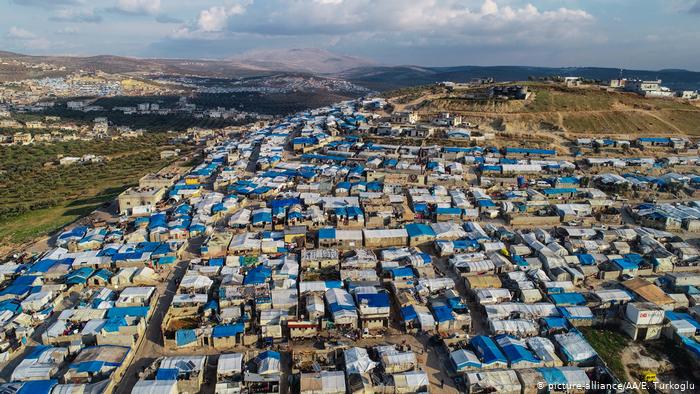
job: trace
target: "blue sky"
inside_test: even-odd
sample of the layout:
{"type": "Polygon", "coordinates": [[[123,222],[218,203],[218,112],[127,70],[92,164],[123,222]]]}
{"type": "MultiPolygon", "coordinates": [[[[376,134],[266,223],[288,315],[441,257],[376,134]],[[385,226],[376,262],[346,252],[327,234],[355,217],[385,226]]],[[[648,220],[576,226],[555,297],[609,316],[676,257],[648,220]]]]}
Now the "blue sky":
{"type": "Polygon", "coordinates": [[[646,69],[683,68],[700,71],[700,0],[302,0],[0,0],[0,49],[31,54],[87,55],[110,54],[142,57],[227,58],[249,50],[263,48],[323,48],[338,53],[369,58],[381,64],[411,64],[435,66],[464,65],[603,66],[646,69]]]}

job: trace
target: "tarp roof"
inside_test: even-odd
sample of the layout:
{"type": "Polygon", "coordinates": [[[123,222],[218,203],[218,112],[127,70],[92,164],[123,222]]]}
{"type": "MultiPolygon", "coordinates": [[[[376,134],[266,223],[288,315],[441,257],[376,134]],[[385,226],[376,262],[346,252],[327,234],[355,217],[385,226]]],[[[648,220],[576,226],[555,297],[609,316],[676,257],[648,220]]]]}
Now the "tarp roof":
{"type": "Polygon", "coordinates": [[[244,326],[243,322],[239,322],[234,324],[222,325],[215,326],[212,331],[212,337],[217,338],[230,337],[235,336],[244,332],[244,326]]]}
{"type": "Polygon", "coordinates": [[[471,347],[472,346],[483,363],[488,364],[498,362],[507,363],[507,358],[500,350],[494,341],[490,338],[486,336],[474,336],[470,342],[471,347]]]}
{"type": "Polygon", "coordinates": [[[453,363],[455,367],[458,371],[470,367],[479,368],[481,367],[481,363],[474,353],[470,351],[463,349],[459,349],[450,353],[450,358],[453,363]]]}
{"type": "Polygon", "coordinates": [[[508,359],[511,365],[522,363],[539,363],[540,360],[537,358],[527,349],[526,344],[523,340],[507,335],[500,335],[495,337],[496,341],[503,351],[508,359]]]}
{"type": "Polygon", "coordinates": [[[346,374],[358,373],[362,374],[368,372],[376,367],[377,363],[371,360],[367,352],[364,348],[354,347],[343,351],[345,363],[346,374]]]}
{"type": "Polygon", "coordinates": [[[223,354],[219,356],[217,368],[217,374],[221,375],[222,374],[238,373],[242,372],[243,357],[243,353],[231,353],[229,354],[223,354]]]}
{"type": "Polygon", "coordinates": [[[173,394],[178,392],[177,385],[177,380],[164,380],[141,380],[137,382],[132,388],[132,392],[136,392],[146,394],[173,394]]]}

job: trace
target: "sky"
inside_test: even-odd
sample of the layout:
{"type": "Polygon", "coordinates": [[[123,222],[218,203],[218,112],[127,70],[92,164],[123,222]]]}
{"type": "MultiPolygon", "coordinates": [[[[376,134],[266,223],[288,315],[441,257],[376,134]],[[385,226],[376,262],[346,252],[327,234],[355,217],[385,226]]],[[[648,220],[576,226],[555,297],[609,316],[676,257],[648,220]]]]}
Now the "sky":
{"type": "Polygon", "coordinates": [[[645,69],[681,68],[700,71],[700,0],[358,0],[0,0],[0,50],[39,55],[90,55],[107,54],[140,57],[223,59],[255,49],[294,48],[321,48],[340,54],[363,57],[385,65],[409,64],[427,66],[480,65],[597,66],[645,69]]]}

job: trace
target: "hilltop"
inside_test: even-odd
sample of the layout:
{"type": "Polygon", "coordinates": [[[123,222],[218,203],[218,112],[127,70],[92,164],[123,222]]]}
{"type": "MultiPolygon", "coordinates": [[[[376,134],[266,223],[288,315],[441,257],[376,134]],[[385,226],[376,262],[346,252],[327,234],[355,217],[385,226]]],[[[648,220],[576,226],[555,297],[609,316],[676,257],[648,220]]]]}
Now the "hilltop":
{"type": "Polygon", "coordinates": [[[444,112],[462,116],[464,122],[477,126],[480,130],[499,132],[499,138],[518,140],[535,139],[545,143],[564,143],[582,137],[596,137],[613,136],[617,138],[635,138],[641,136],[700,136],[700,108],[692,102],[676,99],[645,98],[632,93],[609,91],[599,87],[566,87],[556,84],[520,82],[528,87],[531,96],[524,100],[475,100],[467,98],[469,94],[487,87],[450,91],[433,86],[429,87],[403,89],[390,94],[395,111],[410,110],[426,115],[444,112]]]}
{"type": "Polygon", "coordinates": [[[0,81],[7,81],[34,78],[62,76],[72,72],[80,71],[114,73],[193,75],[225,78],[234,77],[244,77],[265,76],[277,73],[268,69],[225,60],[158,59],[150,59],[105,55],[83,57],[75,56],[33,56],[0,51],[0,58],[4,61],[0,66],[0,81]],[[35,66],[43,64],[55,66],[53,70],[43,70],[35,66]]]}
{"type": "Polygon", "coordinates": [[[482,66],[464,65],[444,67],[433,67],[414,65],[380,65],[369,59],[341,54],[316,48],[279,49],[257,49],[224,59],[194,59],[142,58],[107,55],[85,56],[37,56],[1,51],[0,56],[4,61],[13,60],[29,65],[47,63],[65,68],[62,72],[43,72],[16,65],[0,63],[0,81],[63,75],[80,70],[118,73],[192,75],[215,78],[239,78],[285,74],[299,74],[338,78],[378,91],[383,91],[444,81],[467,82],[476,78],[492,78],[496,81],[514,81],[556,76],[576,76],[591,80],[605,81],[619,77],[650,80],[661,79],[664,85],[674,90],[700,90],[700,72],[680,69],[647,70],[629,69],[623,70],[607,67],[550,67],[528,66],[482,66]]]}
{"type": "Polygon", "coordinates": [[[157,74],[192,75],[217,78],[241,78],[258,76],[262,77],[281,73],[294,74],[323,75],[337,73],[350,69],[373,66],[374,62],[361,58],[338,54],[315,48],[255,50],[227,59],[175,59],[141,58],[107,55],[100,55],[83,57],[77,56],[36,56],[0,51],[0,57],[6,64],[0,64],[0,81],[6,81],[22,79],[64,75],[68,73],[82,70],[91,72],[157,74]],[[55,70],[49,71],[31,67],[42,63],[50,64],[62,68],[60,72],[55,70]],[[8,61],[17,63],[11,65],[8,61]]]}
{"type": "MultiPolygon", "coordinates": [[[[543,67],[521,66],[466,66],[444,67],[422,67],[410,66],[368,66],[355,68],[338,73],[338,76],[354,83],[378,90],[388,90],[423,84],[429,84],[443,81],[466,82],[476,78],[490,77],[497,81],[518,81],[551,76],[575,76],[587,79],[605,81],[620,77],[621,70],[616,68],[592,67],[543,67]]],[[[671,69],[664,70],[622,70],[622,76],[629,79],[662,79],[664,85],[674,90],[695,90],[700,89],[700,72],[671,69]]]]}
{"type": "Polygon", "coordinates": [[[315,48],[291,48],[293,49],[253,50],[231,58],[234,63],[246,68],[251,68],[258,67],[262,69],[271,70],[297,72],[303,72],[317,74],[337,73],[345,70],[369,66],[373,66],[375,63],[367,59],[346,55],[336,54],[326,50],[315,48]]]}

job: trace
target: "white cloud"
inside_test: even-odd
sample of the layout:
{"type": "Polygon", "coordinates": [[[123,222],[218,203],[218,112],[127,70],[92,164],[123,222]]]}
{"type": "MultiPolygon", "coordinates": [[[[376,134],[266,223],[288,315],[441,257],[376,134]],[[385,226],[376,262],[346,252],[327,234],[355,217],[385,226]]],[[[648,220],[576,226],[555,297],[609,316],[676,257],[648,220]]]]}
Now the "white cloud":
{"type": "Polygon", "coordinates": [[[50,20],[54,21],[65,22],[90,22],[94,23],[102,21],[102,17],[96,14],[92,8],[85,8],[71,7],[69,8],[62,8],[57,10],[54,15],[50,16],[50,20]]]}
{"type": "Polygon", "coordinates": [[[481,14],[484,15],[495,14],[498,12],[499,8],[496,2],[492,0],[485,0],[481,7],[481,14]]]}
{"type": "Polygon", "coordinates": [[[19,40],[28,40],[36,38],[35,34],[25,29],[16,27],[17,26],[11,26],[7,33],[7,38],[19,40]]]}
{"type": "Polygon", "coordinates": [[[71,26],[67,26],[65,27],[60,29],[56,31],[57,34],[66,35],[72,35],[77,34],[81,31],[77,27],[71,26]]]}
{"type": "Polygon", "coordinates": [[[198,18],[197,25],[199,29],[205,32],[217,32],[222,30],[225,28],[230,17],[244,14],[246,10],[246,5],[240,3],[226,6],[215,6],[201,11],[198,18]]]}
{"type": "Polygon", "coordinates": [[[339,48],[343,51],[391,63],[442,64],[469,64],[493,62],[508,64],[515,62],[542,64],[556,57],[562,58],[564,63],[569,62],[584,49],[607,43],[606,30],[598,27],[598,21],[585,10],[573,7],[540,8],[528,2],[533,0],[261,0],[220,0],[220,4],[201,10],[191,22],[178,25],[163,41],[152,45],[160,50],[176,52],[188,51],[194,41],[198,43],[197,55],[219,51],[222,56],[256,48],[287,47],[306,47],[339,48]]]}
{"type": "Polygon", "coordinates": [[[30,6],[37,6],[42,7],[62,5],[71,5],[80,3],[83,0],[12,0],[12,2],[19,5],[30,6]]]}
{"type": "Polygon", "coordinates": [[[115,6],[116,10],[126,13],[133,14],[144,14],[153,15],[157,14],[160,10],[161,4],[161,0],[118,0],[116,7],[115,6]]]}
{"type": "Polygon", "coordinates": [[[40,37],[26,41],[25,48],[31,49],[34,50],[45,50],[51,48],[51,44],[50,41],[45,38],[41,37],[40,37]]]}
{"type": "Polygon", "coordinates": [[[209,32],[214,31],[218,31],[222,30],[225,26],[228,19],[226,8],[222,6],[218,6],[203,10],[199,14],[198,22],[198,26],[201,30],[209,32]]]}
{"type": "Polygon", "coordinates": [[[160,14],[156,16],[155,20],[159,23],[169,24],[170,23],[182,23],[184,22],[180,19],[166,14],[160,14]]]}
{"type": "Polygon", "coordinates": [[[463,46],[474,42],[497,44],[563,42],[570,39],[599,34],[589,28],[595,21],[594,17],[585,10],[561,7],[557,9],[541,10],[531,4],[516,0],[505,2],[497,0],[307,0],[267,0],[250,7],[243,4],[214,6],[200,12],[195,26],[186,26],[191,34],[219,32],[257,34],[267,37],[287,37],[322,36],[324,40],[344,37],[351,41],[353,37],[374,40],[378,37],[391,37],[393,41],[424,45],[461,42],[463,46]]]}
{"type": "Polygon", "coordinates": [[[47,39],[38,36],[32,32],[25,29],[13,26],[7,31],[6,37],[15,41],[19,44],[19,46],[26,49],[39,50],[44,50],[50,48],[50,43],[47,39]]]}
{"type": "Polygon", "coordinates": [[[168,36],[168,38],[175,39],[188,39],[195,38],[193,32],[189,27],[183,25],[174,29],[168,36]]]}

